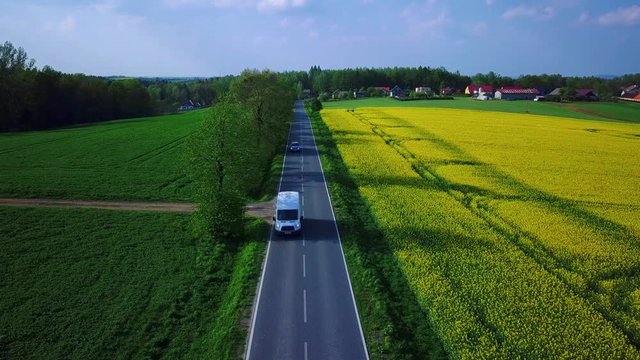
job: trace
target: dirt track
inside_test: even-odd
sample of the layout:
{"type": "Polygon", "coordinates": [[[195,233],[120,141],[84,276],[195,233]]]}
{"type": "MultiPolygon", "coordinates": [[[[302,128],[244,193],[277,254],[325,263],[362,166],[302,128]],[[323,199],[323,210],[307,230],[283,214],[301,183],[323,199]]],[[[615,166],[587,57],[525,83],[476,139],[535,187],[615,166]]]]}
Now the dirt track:
{"type": "MultiPolygon", "coordinates": [[[[75,208],[87,208],[117,210],[140,211],[175,212],[193,212],[195,208],[195,204],[189,203],[162,203],[110,201],[90,201],[68,200],[38,199],[22,199],[0,198],[0,205],[10,206],[31,207],[52,207],[75,208]]],[[[270,221],[273,213],[273,200],[267,202],[255,203],[247,205],[247,214],[270,221]]]]}

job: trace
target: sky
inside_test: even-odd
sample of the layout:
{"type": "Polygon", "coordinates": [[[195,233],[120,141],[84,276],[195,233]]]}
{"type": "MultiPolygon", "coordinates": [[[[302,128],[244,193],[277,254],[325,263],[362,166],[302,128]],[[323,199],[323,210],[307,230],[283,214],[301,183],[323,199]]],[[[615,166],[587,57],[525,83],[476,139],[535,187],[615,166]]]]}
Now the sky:
{"type": "Polygon", "coordinates": [[[514,77],[526,74],[558,73],[569,76],[618,75],[640,72],[640,1],[564,0],[513,1],[501,0],[425,0],[421,1],[385,0],[19,0],[0,0],[0,42],[9,41],[16,47],[23,47],[39,68],[48,65],[59,71],[104,76],[200,76],[205,77],[238,74],[245,69],[268,69],[276,71],[307,70],[315,64],[325,69],[367,67],[421,66],[441,67],[468,75],[492,71],[514,77]]]}

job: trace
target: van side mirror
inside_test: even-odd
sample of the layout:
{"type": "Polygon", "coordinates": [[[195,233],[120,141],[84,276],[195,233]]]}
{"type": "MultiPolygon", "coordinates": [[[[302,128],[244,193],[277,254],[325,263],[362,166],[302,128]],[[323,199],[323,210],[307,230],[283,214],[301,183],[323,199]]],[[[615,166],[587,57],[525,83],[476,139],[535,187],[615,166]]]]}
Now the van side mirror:
{"type": "Polygon", "coordinates": [[[304,217],[302,216],[300,216],[300,221],[302,221],[304,217]]]}
{"type": "Polygon", "coordinates": [[[276,217],[274,216],[272,216],[272,220],[275,221],[276,219],[276,217]]]}

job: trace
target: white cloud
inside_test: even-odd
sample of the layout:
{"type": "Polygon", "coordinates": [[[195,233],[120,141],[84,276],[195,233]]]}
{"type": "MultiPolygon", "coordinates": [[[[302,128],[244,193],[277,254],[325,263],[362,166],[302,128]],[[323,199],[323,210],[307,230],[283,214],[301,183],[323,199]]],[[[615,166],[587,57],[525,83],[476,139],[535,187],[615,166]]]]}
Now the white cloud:
{"type": "Polygon", "coordinates": [[[306,0],[261,0],[257,5],[257,9],[261,11],[278,11],[285,10],[291,8],[300,8],[306,4],[306,0]]]}
{"type": "Polygon", "coordinates": [[[635,5],[628,8],[620,8],[615,11],[610,12],[602,15],[598,17],[597,22],[601,25],[609,26],[622,25],[627,26],[640,25],[640,6],[635,5]]]}
{"type": "Polygon", "coordinates": [[[549,6],[542,8],[531,7],[529,6],[521,5],[516,7],[509,9],[503,13],[502,18],[507,20],[511,20],[519,17],[532,18],[543,20],[552,18],[556,15],[557,11],[553,6],[549,6]]]}
{"type": "Polygon", "coordinates": [[[578,22],[581,23],[587,23],[590,21],[590,17],[588,13],[589,12],[583,12],[579,15],[578,20],[578,22]]]}
{"type": "Polygon", "coordinates": [[[105,1],[107,2],[100,3],[96,3],[90,6],[90,8],[93,8],[97,13],[102,14],[108,13],[114,11],[118,6],[118,4],[114,1],[105,1]]]}
{"type": "Polygon", "coordinates": [[[486,5],[490,6],[494,4],[495,2],[495,0],[485,0],[486,5]]]}
{"type": "Polygon", "coordinates": [[[527,7],[523,5],[520,5],[520,6],[513,8],[508,9],[502,16],[505,19],[511,19],[519,17],[533,17],[538,13],[535,9],[531,7],[527,7]]]}
{"type": "Polygon", "coordinates": [[[77,26],[77,23],[75,19],[72,15],[67,15],[64,19],[58,22],[49,22],[45,23],[43,29],[48,32],[70,33],[76,30],[77,26]]]}
{"type": "Polygon", "coordinates": [[[482,35],[488,32],[488,25],[484,22],[480,22],[473,24],[471,28],[474,35],[482,35]]]}
{"type": "Polygon", "coordinates": [[[434,36],[442,33],[443,29],[450,21],[445,9],[441,6],[438,7],[435,0],[431,0],[424,4],[418,4],[414,3],[404,8],[401,14],[409,28],[409,30],[415,34],[422,35],[434,36]]]}
{"type": "Polygon", "coordinates": [[[280,20],[279,25],[282,28],[291,28],[308,29],[312,28],[316,24],[316,20],[312,17],[300,18],[295,17],[291,18],[289,17],[285,17],[280,20]]]}
{"type": "Polygon", "coordinates": [[[293,8],[299,8],[305,6],[308,0],[164,0],[165,5],[174,8],[202,6],[212,6],[221,9],[245,9],[250,8],[262,11],[281,11],[293,8]]]}

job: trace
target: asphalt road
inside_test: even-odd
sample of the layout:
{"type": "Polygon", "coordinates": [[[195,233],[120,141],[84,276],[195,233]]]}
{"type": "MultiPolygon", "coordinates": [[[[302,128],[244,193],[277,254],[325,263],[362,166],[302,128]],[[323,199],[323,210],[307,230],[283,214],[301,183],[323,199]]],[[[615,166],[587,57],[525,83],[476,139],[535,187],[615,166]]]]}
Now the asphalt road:
{"type": "Polygon", "coordinates": [[[363,333],[360,324],[336,224],[309,119],[304,110],[302,102],[297,102],[295,110],[295,120],[291,127],[289,141],[299,141],[303,150],[298,153],[286,153],[279,191],[300,191],[303,198],[303,231],[301,235],[287,237],[278,235],[272,230],[249,333],[246,358],[250,360],[267,359],[368,359],[363,333]]]}

